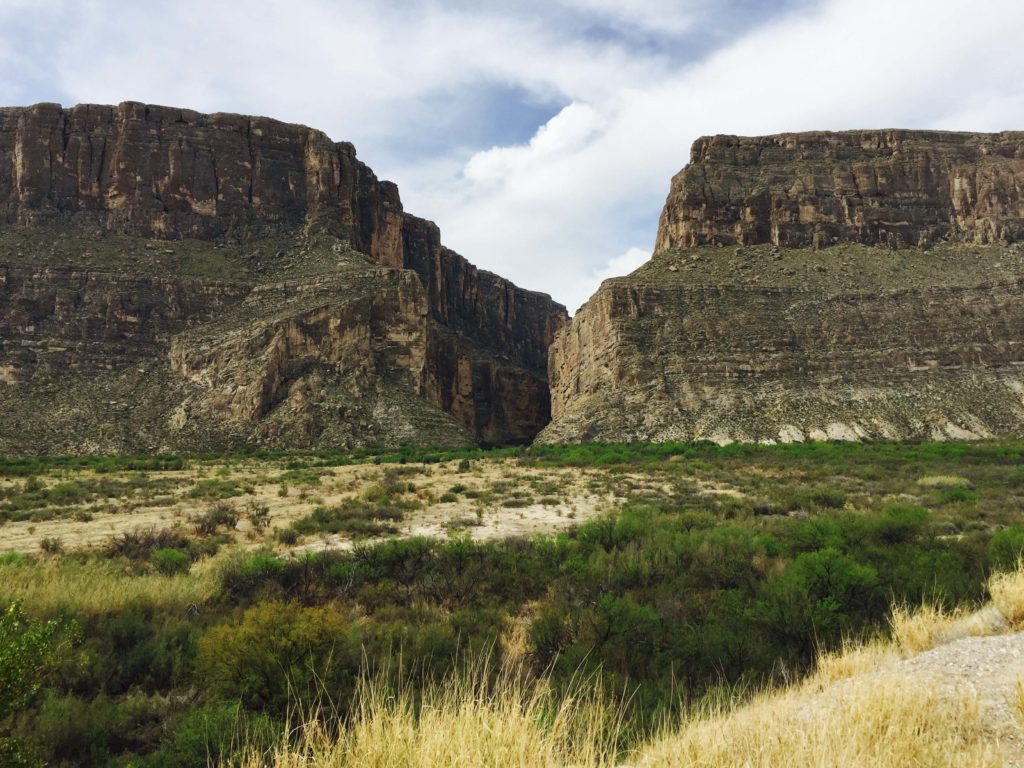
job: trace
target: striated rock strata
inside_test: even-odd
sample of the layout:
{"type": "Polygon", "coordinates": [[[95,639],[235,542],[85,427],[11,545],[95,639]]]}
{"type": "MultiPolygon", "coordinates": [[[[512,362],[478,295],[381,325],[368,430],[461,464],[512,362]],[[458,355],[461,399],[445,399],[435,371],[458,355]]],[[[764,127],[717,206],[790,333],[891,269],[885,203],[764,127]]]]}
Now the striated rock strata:
{"type": "Polygon", "coordinates": [[[899,131],[792,134],[759,138],[713,137],[696,141],[690,164],[673,179],[651,261],[629,276],[606,281],[553,342],[549,359],[553,420],[539,438],[548,442],[645,440],[792,441],[811,439],[951,439],[1024,434],[1024,252],[1016,242],[1024,230],[1024,133],[970,134],[899,131]]]}
{"type": "Polygon", "coordinates": [[[115,107],[83,105],[68,109],[48,104],[0,110],[0,408],[0,451],[206,450],[250,444],[288,446],[525,441],[548,422],[547,348],[567,316],[548,296],[524,290],[475,266],[442,245],[437,226],[405,213],[395,184],[379,181],[348,143],[335,143],[320,131],[271,120],[126,103],[115,107]]]}

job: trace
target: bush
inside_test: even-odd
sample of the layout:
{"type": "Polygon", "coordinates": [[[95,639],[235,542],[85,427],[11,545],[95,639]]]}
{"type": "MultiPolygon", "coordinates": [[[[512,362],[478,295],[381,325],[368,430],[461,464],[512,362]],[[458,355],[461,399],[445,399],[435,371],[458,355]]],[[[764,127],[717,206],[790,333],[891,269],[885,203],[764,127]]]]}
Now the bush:
{"type": "Polygon", "coordinates": [[[257,754],[263,753],[277,743],[283,727],[264,715],[252,714],[240,710],[237,704],[215,703],[188,710],[174,720],[169,734],[164,738],[160,748],[150,761],[154,768],[205,768],[211,765],[235,765],[231,760],[243,747],[257,754]]]}
{"type": "Polygon", "coordinates": [[[134,560],[148,560],[156,550],[173,548],[187,551],[190,545],[188,538],[180,531],[168,528],[159,529],[150,528],[143,530],[127,531],[111,539],[104,548],[104,554],[108,557],[123,557],[134,560]]]}
{"type": "Polygon", "coordinates": [[[207,536],[216,534],[221,527],[231,530],[236,529],[239,518],[239,514],[234,505],[226,501],[218,501],[205,514],[193,516],[191,519],[197,535],[207,536]]]}
{"type": "MultiPolygon", "coordinates": [[[[39,692],[45,678],[57,666],[62,650],[76,638],[77,627],[73,624],[63,624],[55,620],[44,624],[30,620],[24,614],[18,602],[9,605],[0,616],[0,727],[14,715],[31,704],[39,692]]],[[[8,733],[0,732],[0,756],[6,765],[30,765],[31,761],[23,745],[8,733]]]]}
{"type": "Polygon", "coordinates": [[[988,553],[992,567],[997,570],[1011,570],[1016,568],[1018,562],[1024,555],[1024,526],[1015,525],[994,534],[989,542],[988,553]]]}
{"type": "Polygon", "coordinates": [[[167,576],[187,573],[190,567],[191,561],[188,553],[179,549],[169,548],[155,550],[150,558],[151,562],[158,572],[167,576]]]}
{"type": "Polygon", "coordinates": [[[58,537],[44,537],[40,543],[40,547],[43,552],[53,555],[60,554],[64,551],[62,540],[58,537]]]}
{"type": "Polygon", "coordinates": [[[246,518],[256,533],[262,534],[270,524],[270,513],[269,506],[263,504],[259,504],[254,501],[249,503],[246,509],[246,518]]]}
{"type": "Polygon", "coordinates": [[[247,708],[285,715],[289,705],[314,702],[321,693],[327,693],[335,703],[342,704],[350,700],[361,662],[361,647],[357,626],[341,613],[329,607],[304,607],[294,603],[266,602],[247,609],[239,623],[214,627],[200,639],[196,664],[197,677],[202,680],[211,694],[224,700],[239,701],[247,708]]]}
{"type": "Polygon", "coordinates": [[[254,488],[248,485],[243,485],[239,480],[225,480],[218,478],[200,480],[188,493],[188,498],[202,499],[214,501],[226,499],[252,492],[254,488]]]}

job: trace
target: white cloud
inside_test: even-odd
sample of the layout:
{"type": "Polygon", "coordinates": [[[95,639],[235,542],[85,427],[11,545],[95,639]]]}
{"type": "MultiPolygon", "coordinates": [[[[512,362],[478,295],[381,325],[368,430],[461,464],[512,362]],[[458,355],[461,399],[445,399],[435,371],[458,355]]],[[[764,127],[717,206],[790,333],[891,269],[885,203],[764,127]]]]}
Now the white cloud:
{"type": "Polygon", "coordinates": [[[571,0],[492,3],[324,0],[146,3],[0,0],[0,98],[41,91],[41,98],[107,102],[134,99],[211,110],[242,111],[307,123],[355,144],[377,173],[399,182],[408,211],[437,220],[447,243],[481,266],[506,275],[527,287],[549,291],[573,310],[613,268],[627,270],[654,241],[656,223],[671,177],[687,160],[691,141],[705,133],[757,134],[789,130],[877,127],[927,127],[984,130],[1024,128],[1024,89],[1018,77],[1024,63],[1024,5],[1017,0],[811,0],[753,28],[744,18],[750,3],[697,0],[571,0]],[[485,120],[501,123],[502,115],[481,114],[473,95],[486,88],[505,88],[551,105],[554,116],[520,144],[466,143],[466,127],[485,120]],[[606,33],[590,34],[595,23],[677,41],[659,47],[606,33]],[[686,57],[687,44],[703,52],[704,30],[737,29],[719,49],[686,57]],[[401,151],[418,147],[429,137],[434,149],[401,151]]]}
{"type": "Polygon", "coordinates": [[[694,11],[698,4],[690,0],[631,0],[627,3],[620,0],[561,0],[561,4],[579,11],[583,11],[611,22],[628,25],[663,34],[679,34],[691,28],[695,22],[694,11]]]}
{"type": "Polygon", "coordinates": [[[492,187],[501,184],[513,174],[536,170],[545,163],[581,149],[603,129],[605,123],[599,113],[588,105],[574,102],[565,107],[540,128],[526,146],[498,147],[476,154],[465,164],[464,177],[475,184],[492,187]]]}

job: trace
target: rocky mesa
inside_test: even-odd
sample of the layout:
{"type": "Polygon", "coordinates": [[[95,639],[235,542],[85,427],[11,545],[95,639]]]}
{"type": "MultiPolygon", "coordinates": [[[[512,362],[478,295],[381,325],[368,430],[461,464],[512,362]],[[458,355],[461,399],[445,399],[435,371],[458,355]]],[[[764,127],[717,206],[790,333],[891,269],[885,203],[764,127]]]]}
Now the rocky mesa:
{"type": "Polygon", "coordinates": [[[395,184],[378,180],[349,144],[333,142],[321,131],[262,118],[126,103],[114,106],[40,104],[32,107],[0,109],[0,352],[0,452],[216,450],[248,445],[296,447],[527,441],[548,422],[547,349],[568,316],[549,296],[521,289],[443,247],[436,225],[405,213],[395,184]]]}
{"type": "Polygon", "coordinates": [[[751,138],[731,136],[704,137],[694,144],[690,162],[674,179],[660,222],[654,257],[630,276],[608,280],[555,339],[549,358],[553,419],[539,439],[550,442],[646,440],[795,441],[810,439],[950,439],[1024,434],[1024,253],[1019,242],[1024,232],[1024,133],[987,134],[889,130],[790,134],[751,138]]]}

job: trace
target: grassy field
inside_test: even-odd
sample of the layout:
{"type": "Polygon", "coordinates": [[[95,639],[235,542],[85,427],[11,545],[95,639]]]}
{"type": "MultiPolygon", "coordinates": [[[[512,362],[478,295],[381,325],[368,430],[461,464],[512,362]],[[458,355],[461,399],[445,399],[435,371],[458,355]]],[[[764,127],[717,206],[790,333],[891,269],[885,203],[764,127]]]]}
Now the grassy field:
{"type": "MultiPolygon", "coordinates": [[[[286,765],[462,765],[452,746],[507,733],[505,741],[476,744],[477,763],[495,765],[671,765],[670,754],[692,754],[691,765],[728,765],[735,739],[756,737],[757,706],[771,706],[781,730],[801,705],[795,689],[859,658],[840,654],[849,644],[903,654],[928,645],[935,627],[996,597],[1006,606],[1015,589],[989,586],[992,572],[1013,569],[1024,547],[1024,443],[1003,443],[584,446],[452,452],[269,453],[232,456],[0,459],[0,604],[18,604],[11,637],[48,637],[21,706],[0,715],[1,744],[49,765],[204,766],[213,762],[286,765]],[[388,763],[386,748],[405,750],[388,763]]],[[[989,765],[966,710],[931,704],[912,691],[893,695],[892,719],[923,710],[930,720],[905,727],[946,736],[915,758],[921,764],[989,765]],[[944,749],[962,762],[926,762],[944,749]]],[[[794,756],[824,748],[820,742],[775,746],[794,756]]],[[[850,706],[872,711],[875,691],[854,694],[850,706]]],[[[856,754],[837,750],[831,765],[856,754]]]]}

